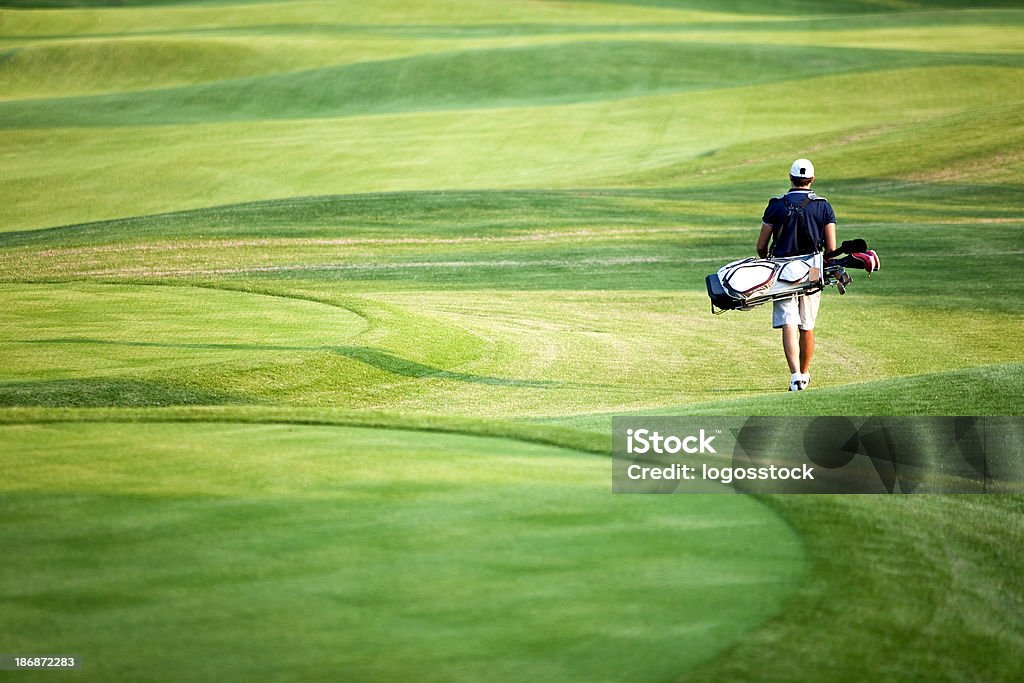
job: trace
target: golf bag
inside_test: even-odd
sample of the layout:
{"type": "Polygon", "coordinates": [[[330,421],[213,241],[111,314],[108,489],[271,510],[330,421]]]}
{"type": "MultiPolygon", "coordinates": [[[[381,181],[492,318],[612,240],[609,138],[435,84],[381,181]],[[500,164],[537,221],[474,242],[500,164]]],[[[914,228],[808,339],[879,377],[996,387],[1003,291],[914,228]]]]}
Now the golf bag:
{"type": "Polygon", "coordinates": [[[713,314],[731,310],[749,310],[770,301],[816,293],[834,284],[842,295],[852,279],[845,269],[852,268],[865,270],[869,275],[880,268],[880,262],[876,253],[868,249],[863,239],[845,241],[835,251],[781,258],[749,258],[729,263],[705,278],[713,314]],[[836,259],[840,254],[848,254],[844,258],[836,259]]]}

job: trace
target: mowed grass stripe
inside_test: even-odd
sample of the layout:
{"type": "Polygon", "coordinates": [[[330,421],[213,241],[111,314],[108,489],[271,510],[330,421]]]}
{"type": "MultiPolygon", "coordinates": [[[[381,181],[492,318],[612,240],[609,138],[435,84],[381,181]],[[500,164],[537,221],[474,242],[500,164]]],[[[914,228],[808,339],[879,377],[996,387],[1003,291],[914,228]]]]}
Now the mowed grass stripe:
{"type": "Polygon", "coordinates": [[[451,41],[349,37],[341,49],[335,39],[324,36],[228,35],[218,31],[207,35],[183,34],[162,36],[67,39],[44,41],[0,42],[0,98],[7,100],[51,98],[129,91],[144,91],[192,84],[394,58],[418,53],[451,50],[451,41]]]}
{"type": "MultiPolygon", "coordinates": [[[[793,115],[781,108],[763,108],[760,103],[772,99],[773,87],[762,85],[702,92],[643,96],[610,102],[458,112],[435,112],[319,120],[137,127],[128,135],[121,128],[13,130],[6,137],[10,156],[0,166],[9,172],[12,201],[0,208],[0,225],[9,230],[297,195],[429,189],[577,187],[613,177],[620,185],[624,167],[639,173],[676,164],[733,145],[753,142],[789,129],[793,115]],[[60,148],[65,162],[59,170],[49,163],[49,154],[60,148]],[[64,191],[54,197],[53,183],[59,183],[64,191]]],[[[937,67],[809,78],[799,82],[802,91],[809,93],[802,120],[806,146],[850,127],[907,123],[1022,101],[1018,70],[993,67],[937,67]],[[883,100],[875,96],[881,90],[892,94],[883,100]]]]}
{"type": "Polygon", "coordinates": [[[394,0],[374,0],[351,7],[324,0],[284,2],[233,2],[207,6],[194,2],[173,3],[162,0],[154,7],[113,6],[103,2],[88,2],[90,9],[80,0],[9,0],[5,5],[13,8],[6,27],[7,36],[45,37],[75,35],[102,37],[114,34],[158,34],[212,30],[257,30],[265,33],[293,28],[297,30],[375,30],[394,33],[461,32],[518,33],[541,30],[592,30],[641,26],[677,30],[748,26],[783,32],[836,29],[836,15],[842,15],[843,27],[870,29],[882,26],[927,27],[946,24],[1003,25],[1018,23],[1021,12],[1015,0],[989,0],[982,6],[968,0],[907,2],[890,9],[870,0],[855,0],[823,4],[797,0],[785,0],[768,7],[756,0],[735,0],[728,2],[692,1],[683,6],[673,0],[642,2],[611,0],[530,4],[446,0],[425,4],[394,0]]]}
{"type": "Polygon", "coordinates": [[[373,114],[591,101],[656,93],[716,89],[769,82],[788,81],[825,74],[884,69],[895,63],[903,66],[985,64],[996,60],[895,51],[792,46],[732,45],[649,42],[602,41],[486,50],[470,50],[322,68],[309,71],[133,93],[0,104],[0,125],[12,128],[171,124],[294,118],[317,118],[373,114]]]}
{"type": "Polygon", "coordinates": [[[29,9],[11,12],[4,32],[11,36],[104,35],[118,33],[242,29],[270,31],[283,26],[335,26],[361,28],[414,29],[484,28],[503,32],[525,25],[574,25],[667,24],[716,22],[779,21],[783,19],[769,12],[750,13],[744,8],[737,12],[697,9],[643,7],[620,4],[609,6],[591,2],[511,3],[498,3],[491,0],[440,0],[429,3],[414,3],[407,0],[370,0],[355,5],[339,4],[330,0],[303,0],[284,2],[240,2],[206,5],[186,4],[152,7],[112,7],[96,3],[93,8],[31,9],[32,0],[12,0],[29,9]]]}
{"type": "Polygon", "coordinates": [[[166,423],[184,424],[191,423],[219,424],[342,427],[450,434],[510,440],[605,456],[608,451],[607,439],[603,434],[529,421],[431,414],[400,413],[372,410],[354,410],[332,407],[312,407],[268,405],[147,406],[127,407],[107,405],[102,407],[0,407],[0,424],[23,425],[37,425],[75,423],[161,424],[166,423]]]}

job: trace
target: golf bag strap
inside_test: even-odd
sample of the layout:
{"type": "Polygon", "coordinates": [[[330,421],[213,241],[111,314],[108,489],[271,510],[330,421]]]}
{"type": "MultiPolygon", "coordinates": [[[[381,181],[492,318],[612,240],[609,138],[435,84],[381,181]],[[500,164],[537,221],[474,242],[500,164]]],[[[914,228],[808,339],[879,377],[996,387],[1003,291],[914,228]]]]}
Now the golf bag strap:
{"type": "MultiPolygon", "coordinates": [[[[785,228],[791,214],[795,211],[802,212],[816,197],[813,192],[808,192],[803,201],[798,203],[790,201],[785,194],[780,197],[787,208],[787,213],[786,222],[780,225],[778,230],[773,230],[772,239],[772,244],[769,250],[769,255],[773,255],[775,245],[781,232],[785,228]]],[[[813,238],[808,232],[805,236],[809,242],[814,242],[813,238]]],[[[802,224],[806,227],[806,220],[802,224]]]]}
{"type": "MultiPolygon", "coordinates": [[[[794,204],[786,200],[789,205],[796,208],[801,213],[814,198],[814,193],[808,192],[804,200],[798,204],[794,204]]],[[[807,227],[807,221],[805,217],[802,222],[798,222],[798,225],[803,227],[808,242],[818,251],[819,245],[815,243],[812,235],[807,227]]]]}
{"type": "Polygon", "coordinates": [[[808,192],[804,200],[798,204],[790,201],[784,197],[783,198],[786,203],[792,206],[802,209],[806,207],[814,198],[813,193],[808,192]]]}

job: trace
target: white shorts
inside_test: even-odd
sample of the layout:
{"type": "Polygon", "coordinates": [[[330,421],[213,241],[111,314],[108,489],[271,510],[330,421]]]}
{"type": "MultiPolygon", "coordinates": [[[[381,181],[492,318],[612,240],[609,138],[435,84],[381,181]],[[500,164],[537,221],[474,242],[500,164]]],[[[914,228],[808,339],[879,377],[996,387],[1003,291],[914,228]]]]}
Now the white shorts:
{"type": "Polygon", "coordinates": [[[786,325],[798,325],[801,330],[813,330],[820,305],[821,291],[812,294],[793,297],[774,301],[772,324],[774,328],[780,328],[786,325]]]}

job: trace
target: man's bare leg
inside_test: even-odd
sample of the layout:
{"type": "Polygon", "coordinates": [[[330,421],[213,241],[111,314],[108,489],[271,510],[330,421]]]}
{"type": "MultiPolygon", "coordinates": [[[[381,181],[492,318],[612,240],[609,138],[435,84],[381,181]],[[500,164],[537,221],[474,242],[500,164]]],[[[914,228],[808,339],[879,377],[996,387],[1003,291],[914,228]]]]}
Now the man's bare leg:
{"type": "Polygon", "coordinates": [[[782,328],[782,338],[784,351],[791,373],[799,373],[799,364],[802,358],[802,336],[796,325],[784,325],[782,328]]]}
{"type": "MultiPolygon", "coordinates": [[[[800,372],[806,375],[809,373],[809,368],[814,351],[814,330],[799,330],[799,350],[800,372]]],[[[792,363],[789,364],[793,367],[792,363]]],[[[796,372],[796,370],[791,371],[796,372]]]]}

